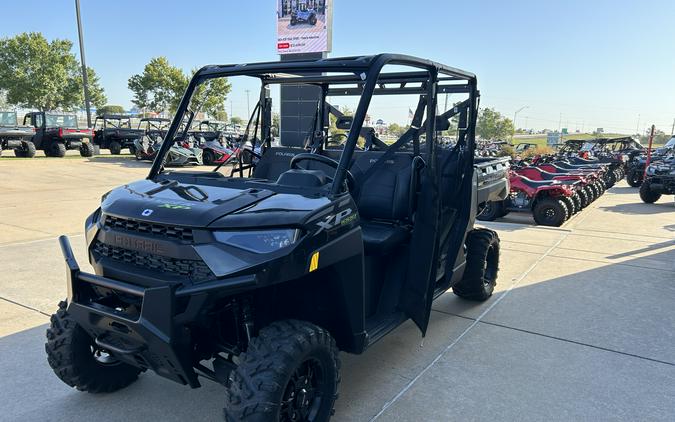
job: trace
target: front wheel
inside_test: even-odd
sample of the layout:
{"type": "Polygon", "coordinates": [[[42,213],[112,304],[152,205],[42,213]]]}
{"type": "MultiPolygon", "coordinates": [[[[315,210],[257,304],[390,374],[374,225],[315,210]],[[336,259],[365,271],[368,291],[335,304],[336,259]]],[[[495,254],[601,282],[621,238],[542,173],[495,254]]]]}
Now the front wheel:
{"type": "Polygon", "coordinates": [[[536,203],[533,210],[533,215],[535,222],[539,225],[558,227],[562,225],[569,217],[567,207],[562,200],[554,198],[544,198],[536,203]]]}
{"type": "Polygon", "coordinates": [[[262,329],[257,336],[250,341],[247,351],[240,356],[240,363],[236,370],[231,374],[224,412],[226,421],[256,422],[271,421],[328,421],[333,412],[333,406],[337,396],[337,388],[340,380],[338,352],[335,342],[328,331],[308,322],[293,320],[277,321],[262,329]]]}
{"type": "Polygon", "coordinates": [[[315,15],[312,15],[309,19],[309,23],[314,26],[315,24],[316,26],[317,20],[317,19],[315,15]]]}
{"type": "Polygon", "coordinates": [[[46,333],[47,341],[45,348],[49,364],[55,373],[64,383],[81,391],[86,391],[92,393],[107,393],[116,391],[129,385],[137,379],[141,370],[118,360],[97,346],[93,340],[68,314],[66,301],[62,301],[56,314],[51,315],[51,324],[46,333]]]}
{"type": "Polygon", "coordinates": [[[213,165],[215,161],[215,155],[213,151],[209,149],[205,149],[202,156],[203,164],[209,166],[213,165]]]}
{"type": "Polygon", "coordinates": [[[639,191],[640,197],[643,202],[651,204],[659,200],[661,196],[661,193],[654,192],[651,188],[651,184],[648,180],[643,182],[639,191]]]}
{"type": "Polygon", "coordinates": [[[466,267],[462,280],[453,286],[453,292],[458,296],[468,300],[483,301],[487,300],[493,293],[496,282],[499,266],[500,241],[497,233],[488,229],[481,228],[475,229],[468,233],[466,243],[466,267]]]}
{"type": "Polygon", "coordinates": [[[477,219],[483,221],[493,221],[498,218],[504,215],[502,211],[503,211],[504,206],[502,201],[496,202],[490,201],[486,202],[482,211],[477,215],[477,219]]]}

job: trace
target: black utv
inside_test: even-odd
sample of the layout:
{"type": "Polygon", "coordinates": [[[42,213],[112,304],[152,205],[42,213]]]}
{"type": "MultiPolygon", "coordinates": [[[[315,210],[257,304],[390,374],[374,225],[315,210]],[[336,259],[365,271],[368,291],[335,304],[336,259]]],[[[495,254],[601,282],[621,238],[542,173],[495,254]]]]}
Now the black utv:
{"type": "Polygon", "coordinates": [[[112,114],[103,114],[97,116],[94,123],[93,142],[97,149],[109,149],[110,153],[114,155],[120,154],[122,149],[127,148],[133,156],[135,153],[135,141],[145,135],[145,130],[141,129],[133,129],[131,126],[131,116],[112,114]]]}
{"type": "Polygon", "coordinates": [[[33,136],[35,133],[35,128],[28,126],[22,126],[18,125],[17,116],[16,112],[12,111],[0,111],[0,155],[3,150],[13,150],[16,157],[25,158],[30,158],[34,157],[36,150],[35,146],[32,141],[33,136]]]}
{"type": "Polygon", "coordinates": [[[662,195],[675,195],[675,155],[671,154],[660,158],[648,165],[645,172],[645,178],[640,187],[639,193],[641,200],[645,203],[653,203],[659,200],[662,195]]]}
{"type": "Polygon", "coordinates": [[[78,120],[76,114],[67,114],[51,112],[29,112],[24,117],[23,124],[32,126],[35,132],[32,141],[36,149],[43,150],[46,156],[51,157],[64,157],[67,150],[79,150],[81,157],[90,157],[94,155],[94,147],[91,142],[92,134],[92,129],[78,128],[78,120]]]}
{"type": "Polygon", "coordinates": [[[374,56],[203,67],[193,76],[147,178],[110,191],[85,223],[88,254],[96,274],[81,272],[66,237],[59,239],[67,266],[68,297],[52,317],[46,347],[49,363],[62,382],[91,393],[111,392],[129,385],[146,369],[193,389],[200,386],[200,376],[228,387],[224,402],[226,421],[326,421],[331,417],[340,379],[338,351],[360,354],[409,318],[426,334],[432,301],[451,288],[463,299],[485,301],[492,295],[498,272],[499,240],[495,231],[474,227],[477,204],[477,176],[474,171],[475,129],[479,94],[475,75],[427,60],[401,55],[382,54],[374,56]],[[190,101],[197,89],[221,77],[250,77],[261,82],[260,97],[243,138],[256,150],[260,147],[259,158],[224,175],[220,165],[212,171],[165,170],[164,164],[173,140],[182,139],[200,110],[190,101]],[[302,86],[317,94],[315,117],[303,147],[272,147],[272,105],[270,89],[285,85],[302,86]],[[361,134],[371,101],[386,95],[408,96],[415,105],[410,128],[391,145],[372,136],[365,144],[361,134]],[[353,116],[342,116],[338,124],[347,131],[341,142],[331,141],[328,98],[351,97],[358,105],[353,116]],[[441,143],[441,135],[456,118],[456,144],[441,143]],[[450,110],[439,110],[439,93],[460,97],[450,110]]]}

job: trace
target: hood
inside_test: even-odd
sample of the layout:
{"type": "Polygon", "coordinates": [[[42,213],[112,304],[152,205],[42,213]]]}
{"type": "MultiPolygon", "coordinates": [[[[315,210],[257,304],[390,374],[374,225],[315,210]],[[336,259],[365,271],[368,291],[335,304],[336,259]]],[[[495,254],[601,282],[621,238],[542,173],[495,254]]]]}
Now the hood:
{"type": "Polygon", "coordinates": [[[101,207],[103,213],[123,218],[154,223],[193,227],[211,227],[215,228],[236,227],[246,228],[287,225],[298,225],[312,212],[330,203],[326,197],[306,197],[298,194],[278,193],[268,189],[254,188],[243,189],[206,185],[197,185],[168,180],[161,181],[141,180],[115,189],[104,195],[101,207]]]}

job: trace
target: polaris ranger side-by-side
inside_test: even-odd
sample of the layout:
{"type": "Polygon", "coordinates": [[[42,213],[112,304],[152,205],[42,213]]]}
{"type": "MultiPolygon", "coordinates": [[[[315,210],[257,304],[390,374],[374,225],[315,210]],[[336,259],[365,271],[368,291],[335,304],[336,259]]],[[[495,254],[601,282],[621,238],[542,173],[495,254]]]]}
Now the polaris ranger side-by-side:
{"type": "Polygon", "coordinates": [[[93,393],[118,391],[135,381],[147,368],[168,379],[195,388],[200,386],[200,376],[228,387],[223,401],[226,421],[326,421],[331,417],[340,379],[338,351],[360,354],[409,318],[426,334],[433,300],[450,289],[463,299],[485,301],[492,295],[498,272],[499,238],[494,231],[474,227],[478,200],[504,200],[509,187],[489,175],[505,169],[481,163],[482,187],[499,189],[501,197],[479,192],[478,172],[474,170],[475,131],[478,103],[477,79],[474,74],[426,60],[402,55],[386,55],[204,67],[194,74],[147,178],[110,191],[85,223],[88,255],[96,274],[81,272],[65,235],[60,240],[67,267],[68,296],[52,317],[46,347],[49,363],[59,378],[68,385],[93,393]],[[251,177],[226,177],[219,164],[212,172],[164,168],[172,143],[184,138],[198,110],[190,99],[199,87],[221,77],[249,77],[261,82],[260,96],[242,141],[257,151],[255,160],[239,160],[235,175],[250,173],[251,177]],[[305,147],[272,147],[272,104],[270,89],[286,84],[305,86],[319,93],[315,118],[305,147]],[[361,135],[370,104],[376,101],[389,101],[388,95],[407,96],[415,105],[410,128],[391,145],[372,136],[365,144],[361,135]],[[355,115],[338,118],[337,127],[346,131],[344,142],[330,142],[329,99],[340,97],[357,103],[355,115]],[[456,116],[456,143],[441,142],[441,134],[456,116]],[[440,93],[460,97],[451,109],[438,111],[440,93]]]}
{"type": "Polygon", "coordinates": [[[32,125],[35,129],[35,133],[33,137],[33,142],[36,148],[44,151],[45,155],[49,157],[64,157],[67,150],[79,150],[82,157],[90,157],[94,155],[94,147],[91,142],[92,136],[92,129],[78,129],[78,123],[77,116],[73,114],[64,114],[45,112],[30,112],[24,116],[23,125],[32,125]]]}
{"type": "Polygon", "coordinates": [[[0,154],[2,150],[13,150],[16,157],[31,158],[36,154],[36,148],[32,141],[32,138],[35,132],[34,128],[27,126],[22,126],[18,125],[17,114],[13,111],[0,111],[0,154]]]}
{"type": "Polygon", "coordinates": [[[98,148],[109,149],[110,153],[114,155],[120,154],[122,149],[128,148],[131,154],[135,156],[135,141],[145,135],[145,129],[133,129],[131,126],[131,116],[111,114],[104,114],[96,117],[94,125],[94,130],[93,143],[98,148]]]}

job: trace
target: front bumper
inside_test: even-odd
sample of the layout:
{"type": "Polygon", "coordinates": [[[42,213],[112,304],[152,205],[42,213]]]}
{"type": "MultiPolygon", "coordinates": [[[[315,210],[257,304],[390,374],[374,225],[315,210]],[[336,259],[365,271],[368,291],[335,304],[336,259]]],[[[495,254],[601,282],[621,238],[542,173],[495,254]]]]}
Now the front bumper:
{"type": "MultiPolygon", "coordinates": [[[[59,240],[67,267],[68,313],[95,341],[98,346],[106,350],[123,362],[145,369],[151,369],[158,374],[181,384],[195,388],[200,386],[194,366],[199,361],[193,354],[191,331],[187,324],[195,320],[213,294],[222,289],[222,282],[213,282],[187,286],[170,285],[147,288],[81,271],[72,251],[68,238],[62,235],[59,240]],[[139,302],[138,312],[127,312],[119,308],[112,307],[99,295],[91,293],[97,289],[135,299],[139,302]]],[[[228,279],[228,289],[246,288],[256,284],[256,275],[228,279]]]]}

